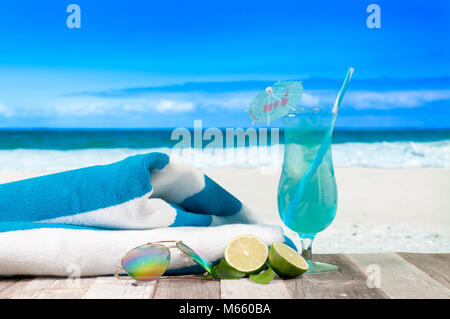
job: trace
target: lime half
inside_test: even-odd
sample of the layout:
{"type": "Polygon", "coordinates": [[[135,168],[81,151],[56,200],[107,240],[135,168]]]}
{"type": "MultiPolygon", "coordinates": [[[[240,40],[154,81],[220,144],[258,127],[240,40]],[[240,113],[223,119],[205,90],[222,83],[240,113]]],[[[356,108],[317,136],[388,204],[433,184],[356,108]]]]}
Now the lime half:
{"type": "Polygon", "coordinates": [[[269,260],[270,264],[273,269],[280,277],[285,278],[294,278],[301,275],[308,270],[309,266],[305,259],[292,248],[282,243],[278,242],[274,242],[270,248],[269,253],[269,260]]]}
{"type": "Polygon", "coordinates": [[[252,235],[242,235],[232,239],[227,245],[225,251],[225,259],[228,264],[235,269],[245,273],[253,273],[257,272],[263,268],[268,258],[268,246],[259,238],[252,235]]]}

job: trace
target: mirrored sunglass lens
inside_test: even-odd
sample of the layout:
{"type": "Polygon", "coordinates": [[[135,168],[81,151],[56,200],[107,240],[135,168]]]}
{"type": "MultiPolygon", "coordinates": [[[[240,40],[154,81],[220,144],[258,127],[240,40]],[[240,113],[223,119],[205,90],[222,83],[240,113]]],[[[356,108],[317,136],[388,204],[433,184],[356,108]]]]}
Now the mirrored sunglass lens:
{"type": "Polygon", "coordinates": [[[122,260],[122,265],[125,271],[136,280],[141,281],[150,281],[155,279],[162,275],[168,267],[170,260],[170,254],[168,248],[162,245],[150,244],[148,245],[144,245],[134,248],[125,255],[122,260]]]}
{"type": "Polygon", "coordinates": [[[193,259],[201,266],[212,275],[217,278],[217,274],[214,268],[201,254],[184,244],[184,243],[179,242],[175,245],[181,250],[193,259]]]}

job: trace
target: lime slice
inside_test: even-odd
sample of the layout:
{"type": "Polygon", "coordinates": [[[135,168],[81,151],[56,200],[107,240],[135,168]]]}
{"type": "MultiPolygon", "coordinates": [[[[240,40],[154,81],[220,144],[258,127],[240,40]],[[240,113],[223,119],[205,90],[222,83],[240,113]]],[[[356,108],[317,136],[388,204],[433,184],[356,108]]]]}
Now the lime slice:
{"type": "Polygon", "coordinates": [[[248,274],[257,272],[263,268],[268,258],[268,246],[259,238],[252,235],[241,235],[231,240],[227,245],[225,251],[225,259],[228,264],[235,269],[248,274]]]}
{"type": "Polygon", "coordinates": [[[309,266],[305,259],[292,248],[282,243],[278,242],[274,242],[270,248],[269,253],[269,262],[273,269],[280,277],[285,278],[294,278],[301,275],[308,270],[309,266]]]}

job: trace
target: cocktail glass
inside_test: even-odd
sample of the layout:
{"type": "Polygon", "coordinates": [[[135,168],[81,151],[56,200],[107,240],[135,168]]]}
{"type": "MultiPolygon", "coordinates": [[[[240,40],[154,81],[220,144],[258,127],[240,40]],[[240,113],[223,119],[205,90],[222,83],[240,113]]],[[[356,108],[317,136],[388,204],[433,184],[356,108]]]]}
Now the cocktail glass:
{"type": "Polygon", "coordinates": [[[337,270],[337,266],[312,261],[312,245],[315,235],[329,226],[335,217],[337,205],[337,190],[332,160],[331,148],[332,134],[336,113],[333,113],[331,109],[317,108],[295,112],[283,118],[285,146],[283,167],[278,189],[278,208],[280,216],[286,226],[299,234],[302,242],[302,254],[310,265],[308,273],[328,272],[337,270]]]}

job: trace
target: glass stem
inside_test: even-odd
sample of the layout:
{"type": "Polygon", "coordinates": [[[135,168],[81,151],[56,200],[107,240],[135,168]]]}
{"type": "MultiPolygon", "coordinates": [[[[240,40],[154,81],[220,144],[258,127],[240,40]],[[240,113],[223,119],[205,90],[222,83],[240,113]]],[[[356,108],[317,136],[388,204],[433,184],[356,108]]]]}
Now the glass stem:
{"type": "Polygon", "coordinates": [[[300,236],[302,245],[302,255],[308,263],[312,261],[312,245],[314,237],[308,236],[300,236]]]}

